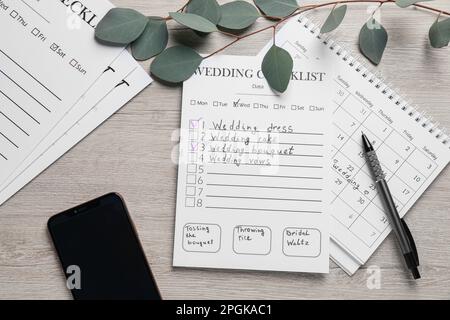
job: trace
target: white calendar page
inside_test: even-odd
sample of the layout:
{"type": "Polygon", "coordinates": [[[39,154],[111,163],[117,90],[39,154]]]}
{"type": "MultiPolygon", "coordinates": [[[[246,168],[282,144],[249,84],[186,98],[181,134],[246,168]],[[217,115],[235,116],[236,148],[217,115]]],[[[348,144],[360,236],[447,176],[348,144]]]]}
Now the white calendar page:
{"type": "MultiPolygon", "coordinates": [[[[291,52],[299,69],[317,61],[324,64],[333,66],[329,71],[333,79],[333,85],[329,87],[333,92],[333,99],[329,102],[333,109],[332,182],[332,226],[331,237],[339,246],[331,246],[331,257],[349,273],[356,271],[360,264],[364,264],[389,233],[391,229],[386,217],[374,183],[362,152],[361,132],[365,133],[372,141],[387,176],[387,180],[401,216],[406,213],[447,164],[450,158],[449,144],[446,137],[406,104],[398,95],[376,78],[340,47],[331,40],[327,41],[320,36],[318,29],[304,17],[290,21],[277,33],[276,43],[291,52]],[[342,249],[350,256],[342,254],[342,249]]],[[[260,52],[260,58],[268,50],[271,42],[260,52]]]]}
{"type": "Polygon", "coordinates": [[[179,167],[178,172],[177,206],[173,266],[227,268],[327,273],[329,265],[329,206],[330,196],[329,179],[331,106],[325,104],[330,100],[325,89],[330,86],[328,76],[320,70],[325,66],[311,65],[300,81],[299,73],[290,83],[287,91],[279,95],[272,91],[262,76],[259,58],[238,56],[217,56],[205,60],[194,75],[184,83],[183,90],[179,167]]]}

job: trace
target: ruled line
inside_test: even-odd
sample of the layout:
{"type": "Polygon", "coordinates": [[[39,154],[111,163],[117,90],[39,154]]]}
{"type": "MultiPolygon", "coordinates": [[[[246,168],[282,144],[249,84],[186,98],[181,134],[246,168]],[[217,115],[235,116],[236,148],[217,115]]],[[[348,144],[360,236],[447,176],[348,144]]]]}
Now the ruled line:
{"type": "Polygon", "coordinates": [[[240,176],[244,176],[263,177],[284,178],[289,178],[308,179],[315,179],[320,180],[324,178],[318,177],[312,177],[298,176],[294,176],[274,175],[268,175],[250,174],[246,174],[230,173],[210,172],[206,173],[208,174],[215,175],[223,175],[240,176]]]}
{"type": "Polygon", "coordinates": [[[1,73],[6,77],[18,87],[23,91],[30,97],[35,101],[47,111],[50,113],[51,111],[38,100],[31,94],[16,82],[0,69],[0,73],[1,73]]]}
{"type": "Polygon", "coordinates": [[[14,146],[18,149],[19,148],[18,145],[16,145],[13,141],[0,131],[0,135],[14,146]]]}
{"type": "Polygon", "coordinates": [[[49,23],[51,22],[47,19],[35,9],[30,5],[23,0],[21,0],[21,2],[31,9],[34,12],[39,16],[45,21],[48,23],[49,23]]]}
{"type": "Polygon", "coordinates": [[[0,155],[3,159],[8,160],[7,156],[6,158],[1,152],[0,155]]]}
{"type": "Polygon", "coordinates": [[[28,133],[15,122],[11,119],[5,114],[1,111],[0,112],[1,116],[2,115],[8,120],[15,126],[25,134],[28,136],[31,136],[28,133]]]}
{"type": "Polygon", "coordinates": [[[221,129],[209,128],[208,130],[212,131],[231,132],[240,132],[255,133],[259,133],[286,134],[308,135],[319,135],[321,136],[325,134],[321,133],[303,132],[272,132],[256,130],[225,130],[221,129]]]}
{"type": "Polygon", "coordinates": [[[4,96],[16,106],[21,110],[33,120],[38,124],[40,125],[40,122],[37,120],[25,110],[7,95],[1,90],[0,89],[0,93],[4,96]]]}
{"type": "Polygon", "coordinates": [[[311,157],[322,158],[323,156],[324,155],[305,154],[285,154],[277,152],[275,153],[266,153],[246,152],[226,152],[219,150],[215,151],[211,150],[207,151],[210,153],[216,153],[235,154],[240,154],[254,155],[277,156],[290,156],[307,157],[311,157]]]}
{"type": "Polygon", "coordinates": [[[261,188],[278,189],[297,190],[319,191],[321,191],[324,189],[318,188],[312,188],[294,187],[290,187],[272,186],[252,185],[229,184],[221,184],[211,183],[207,183],[207,186],[211,186],[230,187],[235,187],[254,188],[261,188]]]}
{"type": "Polygon", "coordinates": [[[313,211],[293,210],[288,210],[276,209],[256,208],[249,208],[229,207],[211,206],[207,206],[204,208],[213,209],[217,209],[236,210],[240,210],[259,211],[280,212],[284,212],[303,213],[323,213],[320,211],[313,211]]]}
{"type": "Polygon", "coordinates": [[[305,199],[297,199],[281,198],[277,198],[257,197],[237,196],[219,195],[206,195],[206,197],[215,198],[221,198],[240,199],[260,200],[266,200],[285,201],[290,201],[309,202],[322,202],[321,200],[305,199]]]}
{"type": "Polygon", "coordinates": [[[229,162],[231,163],[217,162],[211,162],[210,160],[209,164],[231,165],[239,166],[243,165],[247,165],[252,166],[252,165],[256,166],[267,167],[288,167],[307,168],[311,168],[322,169],[323,167],[324,166],[319,166],[299,165],[290,165],[284,164],[286,165],[280,164],[267,164],[247,163],[235,163],[229,162]]]}
{"type": "Polygon", "coordinates": [[[322,147],[325,145],[321,144],[301,143],[280,142],[275,142],[255,141],[226,141],[215,139],[210,139],[209,142],[229,143],[231,144],[235,143],[256,144],[265,144],[269,146],[283,145],[302,146],[311,146],[322,147]]]}
{"type": "Polygon", "coordinates": [[[60,101],[62,101],[62,99],[58,96],[51,90],[28,71],[24,68],[7,54],[2,50],[0,48],[0,52],[4,55],[17,66],[27,74],[53,96],[60,101]]]}

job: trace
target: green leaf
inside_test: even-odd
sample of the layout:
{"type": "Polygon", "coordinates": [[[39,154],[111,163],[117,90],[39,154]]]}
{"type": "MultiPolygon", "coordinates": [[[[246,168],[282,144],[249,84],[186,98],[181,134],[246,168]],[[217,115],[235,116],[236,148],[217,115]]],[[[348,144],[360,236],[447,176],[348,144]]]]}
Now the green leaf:
{"type": "Polygon", "coordinates": [[[220,7],[221,13],[221,18],[219,22],[219,26],[227,29],[234,30],[241,30],[246,28],[253,24],[260,15],[257,10],[254,6],[244,1],[234,1],[225,4],[220,7]]]}
{"type": "Polygon", "coordinates": [[[150,17],[144,30],[144,31],[138,39],[131,44],[131,49],[133,56],[136,60],[146,60],[160,53],[164,50],[167,45],[168,41],[168,31],[166,22],[164,19],[156,17],[150,17]]]}
{"type": "Polygon", "coordinates": [[[334,30],[340,25],[344,18],[347,10],[347,5],[342,5],[344,6],[337,7],[332,10],[322,27],[320,31],[320,33],[326,33],[330,32],[334,30]]]}
{"type": "Polygon", "coordinates": [[[217,27],[211,22],[205,18],[196,14],[188,13],[174,12],[168,13],[174,20],[183,25],[193,30],[200,31],[200,32],[209,33],[213,32],[218,31],[217,27]]]}
{"type": "Polygon", "coordinates": [[[293,60],[289,53],[284,49],[273,45],[270,49],[266,54],[263,60],[262,65],[262,71],[267,81],[271,88],[279,92],[284,92],[287,88],[292,75],[293,65],[293,60]]]}
{"type": "Polygon", "coordinates": [[[147,23],[147,17],[136,11],[131,9],[121,8],[113,8],[108,12],[98,24],[95,30],[95,37],[99,40],[108,43],[119,45],[127,45],[137,39],[142,34],[147,23]]]}
{"type": "Polygon", "coordinates": [[[152,74],[161,80],[173,83],[178,83],[187,80],[196,70],[202,61],[204,59],[194,50],[185,46],[173,46],[175,47],[168,48],[155,58],[151,65],[150,69],[152,74]]]}
{"type": "Polygon", "coordinates": [[[444,47],[448,45],[450,41],[450,18],[440,21],[436,20],[431,27],[429,31],[429,37],[431,46],[435,48],[440,48],[444,47]]]}
{"type": "Polygon", "coordinates": [[[289,15],[299,8],[296,0],[254,0],[254,2],[259,9],[264,13],[269,16],[276,17],[285,17],[289,15]]]}
{"type": "Polygon", "coordinates": [[[186,8],[186,12],[195,14],[201,16],[205,18],[214,24],[218,24],[220,17],[220,7],[216,0],[191,0],[186,8]]]}
{"type": "Polygon", "coordinates": [[[377,21],[373,18],[372,18],[364,24],[360,31],[359,38],[359,46],[361,51],[370,61],[376,65],[378,65],[381,59],[388,40],[388,35],[384,27],[377,21]]]}
{"type": "Polygon", "coordinates": [[[419,2],[424,2],[431,1],[433,0],[396,0],[396,3],[399,7],[404,8],[405,8],[419,2]]]}

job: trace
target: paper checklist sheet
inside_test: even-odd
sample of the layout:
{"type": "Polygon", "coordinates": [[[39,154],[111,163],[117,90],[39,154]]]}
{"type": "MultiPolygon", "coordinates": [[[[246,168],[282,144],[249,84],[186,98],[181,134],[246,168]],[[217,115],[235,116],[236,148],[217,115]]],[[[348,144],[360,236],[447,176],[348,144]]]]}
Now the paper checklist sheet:
{"type": "MultiPolygon", "coordinates": [[[[333,95],[328,104],[333,107],[333,136],[331,152],[332,184],[332,200],[331,257],[350,274],[354,273],[360,266],[365,263],[391,230],[369,168],[366,163],[362,148],[361,130],[370,137],[381,162],[400,215],[404,215],[447,164],[450,158],[448,137],[413,108],[392,89],[357,60],[346,50],[334,41],[325,39],[319,34],[319,29],[304,16],[288,22],[277,34],[277,44],[289,51],[295,58],[293,64],[306,69],[311,62],[332,65],[329,71],[332,82],[333,95]]],[[[270,47],[271,43],[262,51],[260,57],[270,47]]]]}
{"type": "Polygon", "coordinates": [[[36,3],[4,1],[0,11],[0,22],[16,24],[20,21],[25,20],[11,35],[24,35],[21,45],[39,53],[33,58],[29,55],[24,57],[13,47],[8,55],[2,46],[3,55],[15,69],[8,72],[9,80],[0,84],[0,88],[11,104],[0,105],[3,109],[0,114],[0,134],[4,139],[0,143],[0,153],[4,156],[1,173],[6,177],[0,185],[0,205],[104,121],[151,82],[149,75],[142,69],[126,50],[118,47],[112,48],[100,45],[94,40],[94,29],[99,20],[113,6],[107,1],[88,1],[83,2],[89,10],[89,20],[87,15],[81,15],[59,2],[42,2],[36,3]],[[56,112],[50,111],[38,117],[33,113],[39,110],[35,105],[27,103],[18,103],[23,99],[34,99],[37,104],[38,96],[32,96],[31,91],[40,93],[44,89],[59,102],[56,112]],[[35,127],[28,125],[31,116],[35,121],[35,127]],[[82,68],[78,67],[83,60],[89,61],[82,68]],[[17,19],[10,15],[14,12],[18,13],[17,19]],[[41,59],[38,64],[34,63],[37,56],[41,59]],[[78,56],[75,64],[73,56],[78,56]],[[11,151],[11,145],[17,149],[11,151]]]}
{"type": "Polygon", "coordinates": [[[327,187],[329,152],[329,122],[331,111],[317,96],[323,95],[322,90],[328,78],[318,67],[312,67],[302,80],[292,81],[287,91],[281,95],[273,93],[262,76],[259,66],[259,60],[251,57],[218,56],[204,61],[193,77],[184,83],[183,96],[174,257],[174,266],[277,270],[307,272],[328,272],[328,196],[327,187]],[[302,101],[296,98],[296,92],[304,92],[302,101]]]}
{"type": "Polygon", "coordinates": [[[82,20],[77,28],[69,28],[67,22],[70,17],[68,9],[61,1],[49,2],[34,2],[3,0],[0,10],[0,29],[9,31],[3,33],[0,54],[0,164],[2,168],[0,172],[0,185],[11,175],[12,171],[25,159],[34,148],[76,103],[102,73],[107,66],[118,56],[123,49],[103,46],[95,42],[93,23],[113,7],[108,1],[83,1],[96,16],[90,22],[82,20]]]}

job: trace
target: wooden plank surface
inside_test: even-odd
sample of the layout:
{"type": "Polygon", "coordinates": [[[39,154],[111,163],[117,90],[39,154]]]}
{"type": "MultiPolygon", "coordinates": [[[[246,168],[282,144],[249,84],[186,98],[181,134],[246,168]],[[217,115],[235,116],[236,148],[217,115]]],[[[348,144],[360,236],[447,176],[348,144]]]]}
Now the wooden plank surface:
{"type": "MultiPolygon", "coordinates": [[[[176,162],[177,130],[179,126],[181,89],[154,83],[142,93],[0,208],[0,299],[66,299],[71,297],[65,286],[63,276],[46,230],[46,222],[51,215],[99,195],[112,191],[120,192],[125,198],[164,298],[168,299],[243,298],[253,299],[268,298],[306,299],[321,298],[377,298],[381,299],[404,298],[450,298],[450,197],[450,169],[446,168],[408,214],[407,218],[420,251],[423,279],[417,282],[409,281],[393,237],[389,237],[363,268],[350,278],[332,262],[329,275],[189,269],[171,267],[175,208],[177,169],[176,162]],[[379,289],[370,289],[367,284],[372,268],[381,268],[381,285],[379,289]]],[[[448,89],[450,84],[450,48],[438,50],[430,48],[427,38],[428,29],[436,17],[433,13],[416,9],[401,10],[391,3],[381,8],[381,21],[389,31],[389,43],[381,64],[377,69],[400,91],[435,118],[445,127],[450,128],[450,97],[448,89]]],[[[368,16],[368,4],[352,4],[336,37],[348,47],[357,51],[356,41],[359,29],[368,16]]],[[[182,0],[113,0],[117,6],[132,7],[148,15],[164,15],[182,6],[182,0]]],[[[188,31],[173,31],[173,40],[189,44],[207,54],[231,40],[219,34],[202,38],[188,31]]],[[[227,50],[226,54],[255,55],[271,37],[268,31],[242,41],[227,50]]],[[[324,8],[310,13],[318,22],[322,21],[330,9],[324,8]]],[[[441,9],[450,10],[450,1],[436,0],[432,4],[441,9]]],[[[249,31],[268,25],[262,18],[249,31]]],[[[180,28],[175,23],[169,22],[170,28],[180,28]]],[[[149,61],[142,64],[148,70],[149,61]]]]}

